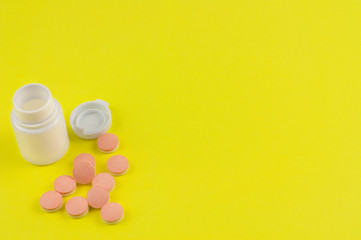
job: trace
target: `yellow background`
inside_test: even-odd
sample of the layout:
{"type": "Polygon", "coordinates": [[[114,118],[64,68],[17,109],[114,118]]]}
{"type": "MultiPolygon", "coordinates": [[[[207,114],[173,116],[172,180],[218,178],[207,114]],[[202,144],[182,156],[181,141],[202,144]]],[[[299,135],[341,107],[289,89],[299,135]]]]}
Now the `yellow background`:
{"type": "MultiPolygon", "coordinates": [[[[255,239],[263,240],[276,239],[361,239],[361,2],[357,0],[331,1],[269,1],[206,1],[190,0],[168,1],[0,1],[0,78],[1,84],[0,147],[0,239],[255,239]],[[81,152],[91,152],[97,159],[97,172],[105,171],[108,155],[96,151],[95,140],[82,140],[74,135],[68,121],[71,112],[79,103],[102,98],[109,103],[114,118],[110,132],[119,135],[120,146],[116,153],[127,156],[133,164],[125,176],[116,178],[116,188],[111,194],[111,201],[119,202],[125,209],[125,220],[114,226],[105,225],[101,220],[98,210],[92,210],[82,219],[72,220],[63,210],[52,214],[42,211],[38,202],[42,193],[52,189],[52,182],[59,175],[72,173],[72,159],[81,152]],[[66,155],[55,164],[44,167],[31,165],[20,157],[10,123],[13,93],[22,85],[34,82],[45,84],[63,107],[70,139],[70,147],[66,155]]],[[[81,186],[74,195],[85,196],[90,186],[81,186]]]]}

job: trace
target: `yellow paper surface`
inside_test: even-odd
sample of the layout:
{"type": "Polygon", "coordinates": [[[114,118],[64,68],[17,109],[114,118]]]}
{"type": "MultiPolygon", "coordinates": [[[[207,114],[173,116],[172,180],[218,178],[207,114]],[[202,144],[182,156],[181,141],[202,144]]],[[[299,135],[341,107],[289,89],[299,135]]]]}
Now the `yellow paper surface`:
{"type": "MultiPolygon", "coordinates": [[[[2,1],[0,5],[0,98],[1,102],[0,121],[0,239],[175,239],[326,240],[361,239],[361,2],[355,0],[333,1],[284,1],[280,0],[248,1],[200,1],[196,0],[168,1],[2,1]],[[64,210],[51,214],[42,211],[39,205],[40,194],[53,188],[52,183],[57,176],[72,173],[72,160],[78,153],[89,152],[95,156],[97,163],[96,172],[106,171],[106,161],[110,155],[97,151],[95,140],[83,140],[75,136],[69,125],[69,114],[79,103],[99,99],[109,102],[114,124],[109,131],[118,135],[121,143],[116,153],[126,156],[132,163],[127,175],[116,178],[116,186],[109,196],[124,207],[125,216],[123,221],[113,227],[103,223],[97,210],[92,209],[83,219],[71,219],[64,210]],[[13,94],[20,86],[34,82],[46,85],[63,108],[71,144],[66,155],[54,165],[42,167],[32,165],[23,160],[18,150],[10,122],[13,94]]],[[[72,196],[86,196],[88,185],[79,187],[72,196]]]]}

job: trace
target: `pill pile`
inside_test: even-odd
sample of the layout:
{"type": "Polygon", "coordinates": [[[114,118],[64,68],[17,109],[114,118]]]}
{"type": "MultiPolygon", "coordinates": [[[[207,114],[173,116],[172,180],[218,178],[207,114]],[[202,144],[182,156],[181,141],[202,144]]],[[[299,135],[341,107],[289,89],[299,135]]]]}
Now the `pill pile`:
{"type": "MultiPolygon", "coordinates": [[[[115,186],[115,181],[113,177],[122,175],[128,171],[129,165],[128,159],[120,155],[111,156],[107,161],[107,169],[109,173],[103,172],[95,175],[95,170],[96,162],[93,156],[88,153],[81,153],[74,158],[73,163],[73,172],[72,176],[66,175],[59,176],[53,183],[54,191],[45,192],[40,199],[40,204],[42,209],[48,212],[54,212],[60,209],[63,204],[63,197],[70,195],[76,191],[77,184],[93,184],[88,192],[86,198],[79,196],[73,197],[66,202],[65,209],[66,213],[71,217],[76,218],[80,218],[87,214],[89,206],[96,209],[100,209],[100,214],[103,221],[109,224],[115,224],[122,220],[124,214],[124,210],[120,204],[113,202],[109,202],[110,198],[109,192],[113,190],[115,186]]],[[[115,134],[106,133],[98,137],[97,145],[100,151],[107,153],[114,152],[118,147],[118,140],[115,134]]]]}

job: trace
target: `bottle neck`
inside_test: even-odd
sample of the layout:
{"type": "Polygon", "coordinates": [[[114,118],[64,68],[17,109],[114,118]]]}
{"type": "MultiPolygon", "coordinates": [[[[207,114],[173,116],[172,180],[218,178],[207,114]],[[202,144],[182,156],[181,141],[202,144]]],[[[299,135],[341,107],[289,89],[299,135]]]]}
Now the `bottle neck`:
{"type": "Polygon", "coordinates": [[[29,84],[24,86],[17,90],[13,97],[14,113],[16,118],[18,122],[25,124],[38,124],[47,120],[54,112],[56,108],[55,107],[54,100],[49,90],[44,86],[40,84],[29,84]]]}

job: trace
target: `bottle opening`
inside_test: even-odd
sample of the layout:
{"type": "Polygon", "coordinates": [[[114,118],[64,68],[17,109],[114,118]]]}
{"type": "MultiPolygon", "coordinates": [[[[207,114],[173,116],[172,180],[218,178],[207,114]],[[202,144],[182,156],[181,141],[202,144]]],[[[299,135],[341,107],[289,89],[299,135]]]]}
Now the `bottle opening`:
{"type": "Polygon", "coordinates": [[[21,112],[34,112],[39,111],[46,107],[46,105],[50,102],[51,96],[50,92],[48,88],[40,84],[29,84],[22,87],[15,92],[13,99],[13,104],[16,109],[21,112]]]}

